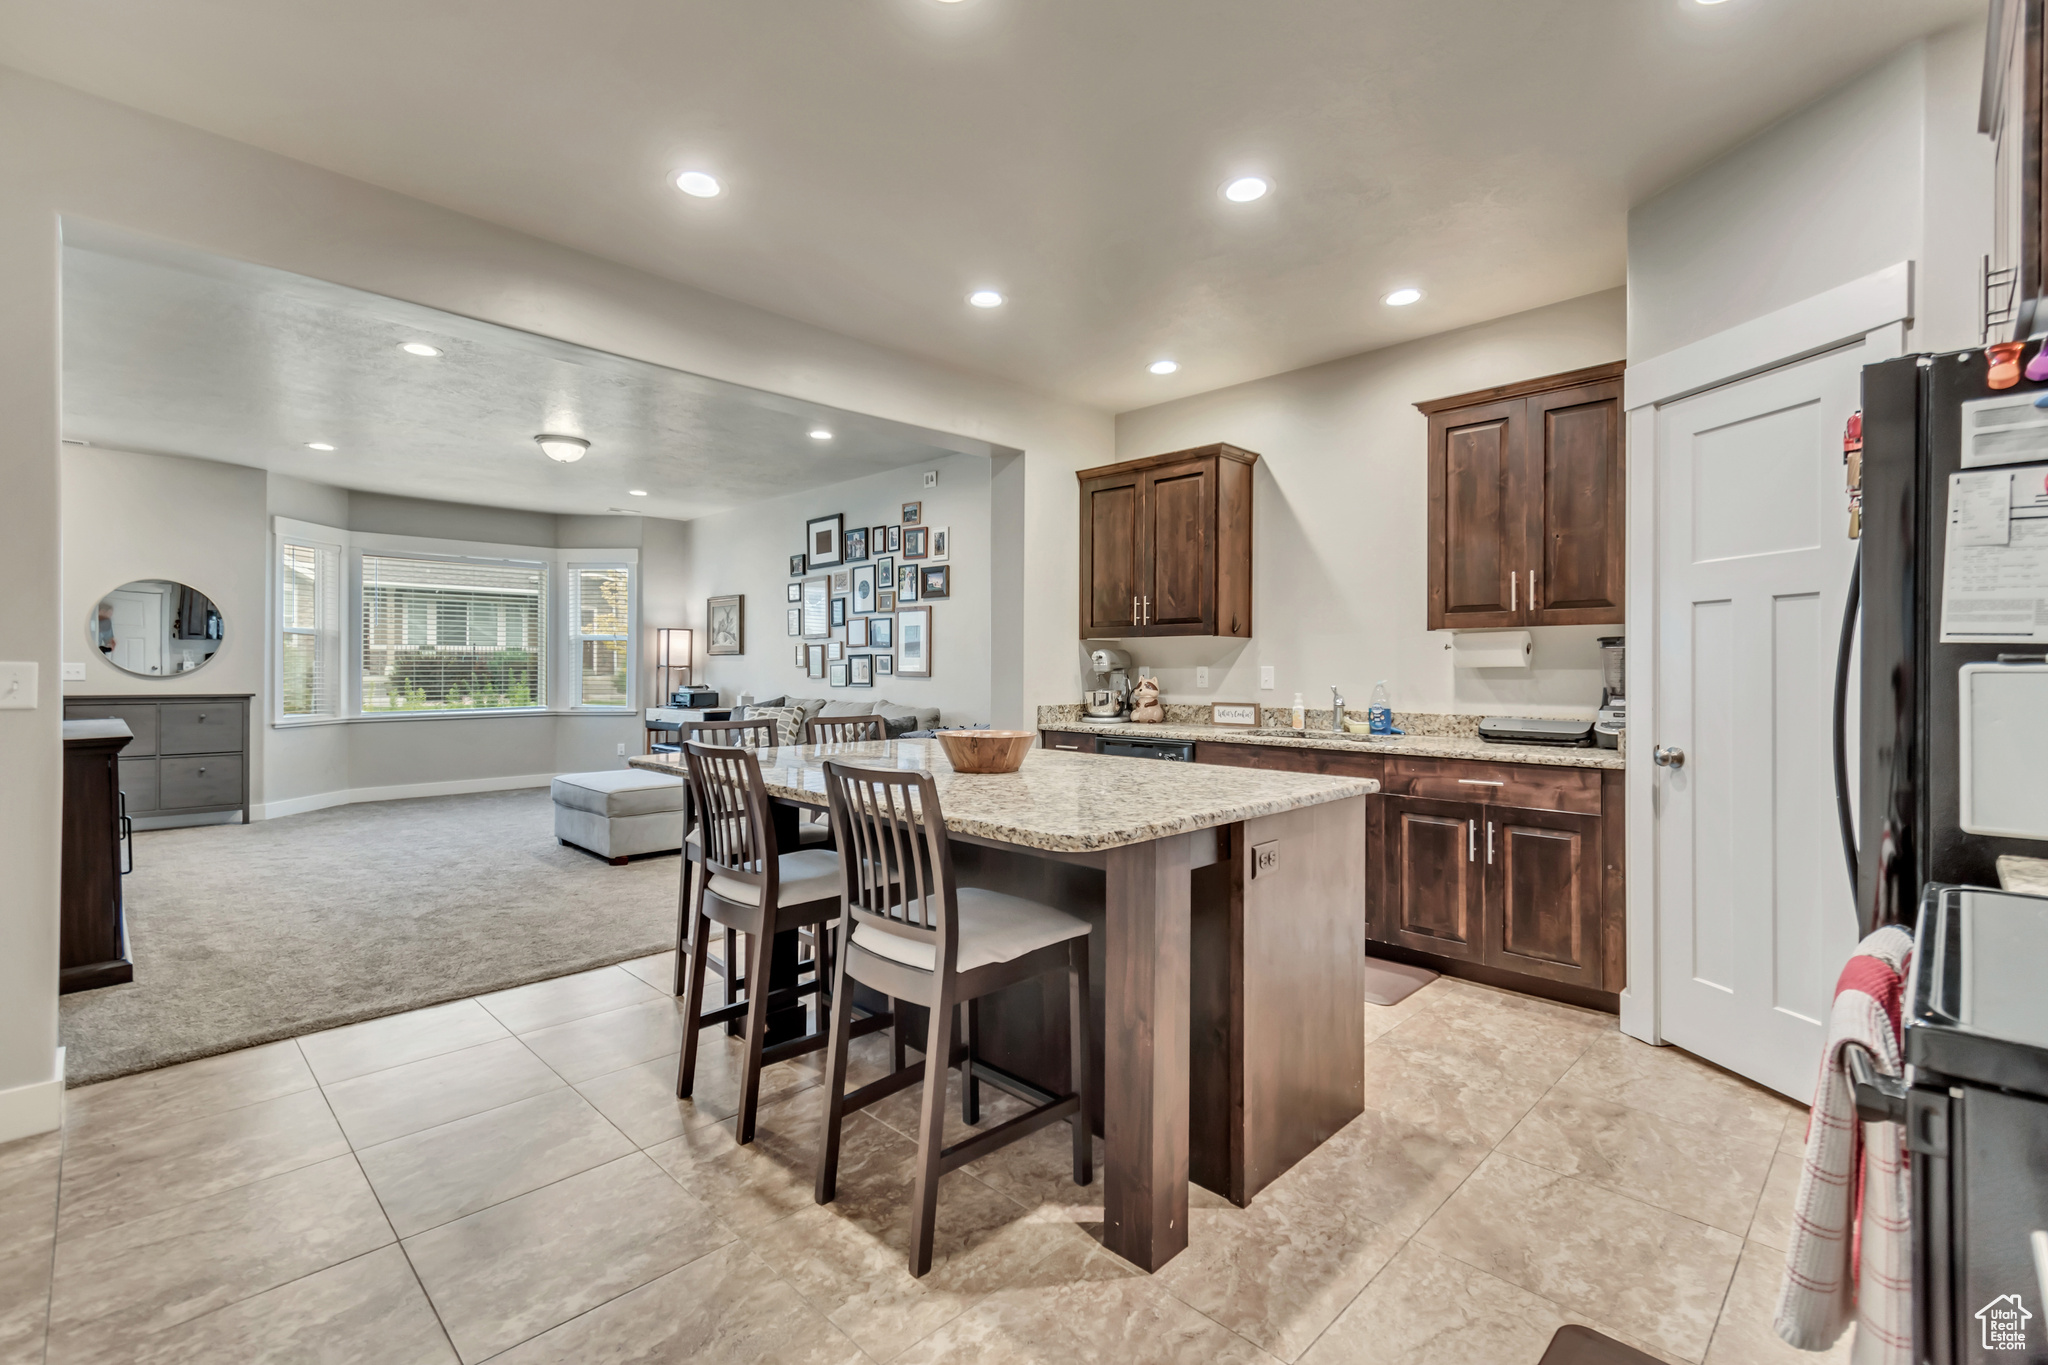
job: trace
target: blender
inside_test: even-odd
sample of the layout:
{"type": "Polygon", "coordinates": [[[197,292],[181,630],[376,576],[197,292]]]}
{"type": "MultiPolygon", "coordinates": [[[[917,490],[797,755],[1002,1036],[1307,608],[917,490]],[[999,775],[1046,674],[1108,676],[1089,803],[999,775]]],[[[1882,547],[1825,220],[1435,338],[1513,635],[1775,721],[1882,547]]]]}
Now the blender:
{"type": "Polygon", "coordinates": [[[1601,650],[1603,684],[1601,701],[1593,729],[1593,737],[1597,746],[1604,748],[1618,748],[1625,725],[1625,637],[1600,637],[1597,642],[1601,650]]]}

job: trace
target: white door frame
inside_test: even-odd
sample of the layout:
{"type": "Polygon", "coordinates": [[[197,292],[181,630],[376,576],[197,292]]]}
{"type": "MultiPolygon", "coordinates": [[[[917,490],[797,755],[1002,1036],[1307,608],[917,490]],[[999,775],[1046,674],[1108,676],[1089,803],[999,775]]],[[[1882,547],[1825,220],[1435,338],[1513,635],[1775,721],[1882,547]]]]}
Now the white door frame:
{"type": "Polygon", "coordinates": [[[1912,262],[1900,263],[1631,367],[1624,376],[1627,466],[1626,559],[1626,619],[1630,624],[1626,692],[1630,712],[1625,766],[1627,988],[1620,996],[1621,1031],[1646,1042],[1662,1044],[1659,986],[1655,773],[1650,754],[1656,744],[1660,646],[1658,559],[1657,410],[1662,405],[1867,338],[1874,360],[1905,353],[1905,328],[1912,318],[1912,262]]]}

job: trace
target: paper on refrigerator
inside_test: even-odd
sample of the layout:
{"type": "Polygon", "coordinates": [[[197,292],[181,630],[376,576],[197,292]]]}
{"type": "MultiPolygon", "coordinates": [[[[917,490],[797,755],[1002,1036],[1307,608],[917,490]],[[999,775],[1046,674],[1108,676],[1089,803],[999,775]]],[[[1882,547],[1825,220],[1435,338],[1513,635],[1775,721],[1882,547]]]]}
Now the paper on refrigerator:
{"type": "Polygon", "coordinates": [[[1957,473],[1950,476],[1942,594],[1942,643],[2048,643],[2048,464],[2015,469],[1957,473]]]}

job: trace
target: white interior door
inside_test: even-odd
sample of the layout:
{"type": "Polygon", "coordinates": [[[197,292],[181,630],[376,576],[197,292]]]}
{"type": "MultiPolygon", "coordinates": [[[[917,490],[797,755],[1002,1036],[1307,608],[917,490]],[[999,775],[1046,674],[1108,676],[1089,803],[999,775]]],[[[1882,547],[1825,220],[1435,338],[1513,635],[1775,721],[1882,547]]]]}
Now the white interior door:
{"type": "Polygon", "coordinates": [[[110,658],[120,667],[134,673],[157,674],[162,673],[164,626],[163,598],[154,591],[119,589],[107,595],[112,604],[111,623],[114,646],[110,658]]]}
{"type": "Polygon", "coordinates": [[[1860,369],[1897,348],[1860,343],[1671,403],[1657,410],[1657,705],[1653,743],[1683,752],[1682,766],[1656,767],[1657,934],[1661,1028],[1664,1039],[1805,1103],[1815,1081],[1835,979],[1856,941],[1855,906],[1837,832],[1830,739],[1835,651],[1855,546],[1848,538],[1841,443],[1845,422],[1860,404],[1860,369]]]}

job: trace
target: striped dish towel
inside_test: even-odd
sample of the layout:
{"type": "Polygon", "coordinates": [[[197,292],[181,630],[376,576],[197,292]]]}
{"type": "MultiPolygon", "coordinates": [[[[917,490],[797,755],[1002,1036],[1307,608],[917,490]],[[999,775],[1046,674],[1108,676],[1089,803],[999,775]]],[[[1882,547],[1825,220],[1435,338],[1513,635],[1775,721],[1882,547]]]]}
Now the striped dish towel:
{"type": "Polygon", "coordinates": [[[1774,1326],[1781,1339],[1802,1350],[1821,1351],[1833,1344],[1852,1317],[1859,1323],[1851,1365],[1911,1365],[1910,1204],[1901,1127],[1888,1123],[1862,1124],[1856,1116],[1841,1049],[1851,1042],[1867,1048],[1878,1072],[1902,1076],[1901,997],[1913,939],[1906,929],[1889,925],[1866,936],[1838,979],[1820,1074],[1810,1116],[1794,1220],[1774,1326]]]}

